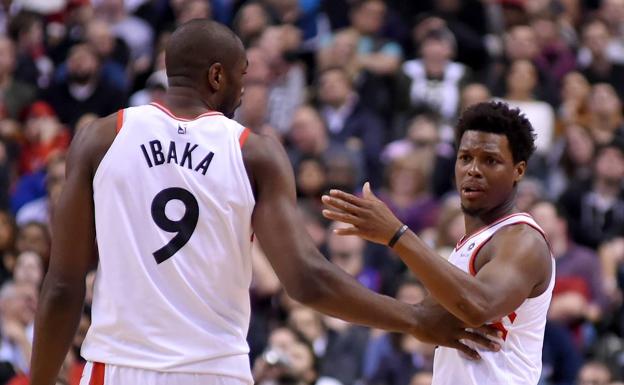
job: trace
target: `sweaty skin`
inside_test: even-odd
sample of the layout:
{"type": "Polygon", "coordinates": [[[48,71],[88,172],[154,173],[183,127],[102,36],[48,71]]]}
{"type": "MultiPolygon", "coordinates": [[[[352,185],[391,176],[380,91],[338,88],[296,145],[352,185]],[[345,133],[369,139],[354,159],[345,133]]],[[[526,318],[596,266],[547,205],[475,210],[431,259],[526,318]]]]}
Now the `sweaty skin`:
{"type": "MultiPolygon", "coordinates": [[[[519,307],[525,299],[538,296],[546,290],[550,281],[552,267],[549,247],[541,234],[528,225],[519,224],[498,230],[491,240],[478,252],[475,262],[476,277],[468,274],[439,256],[411,231],[406,232],[393,247],[395,251],[441,305],[469,326],[479,326],[507,315],[519,307]]],[[[514,191],[516,183],[523,177],[526,166],[525,162],[514,163],[507,137],[503,135],[466,130],[462,138],[457,157],[455,173],[465,217],[467,237],[498,219],[517,211],[514,206],[514,191]]],[[[364,187],[363,199],[338,190],[332,190],[329,196],[324,196],[323,201],[330,209],[322,211],[326,218],[352,224],[350,228],[336,229],[337,234],[356,235],[375,243],[386,244],[403,224],[391,212],[386,205],[373,194],[368,183],[364,187]]]]}
{"type": "MultiPolygon", "coordinates": [[[[423,341],[456,348],[477,359],[477,353],[458,341],[462,339],[471,340],[489,349],[496,350],[500,347],[481,335],[496,335],[496,329],[484,327],[474,332],[466,332],[466,324],[436,304],[427,307],[409,305],[367,290],[353,278],[326,260],[314,246],[304,227],[297,211],[294,179],[291,167],[283,147],[274,139],[251,133],[243,149],[243,158],[256,198],[256,205],[252,217],[253,228],[271,264],[286,290],[295,300],[327,314],[367,326],[411,334],[423,341]]],[[[35,338],[31,368],[31,385],[53,385],[77,328],[85,296],[85,277],[97,264],[92,180],[98,166],[115,138],[117,117],[114,113],[79,131],[72,143],[67,160],[67,179],[52,221],[53,239],[49,271],[44,280],[35,325],[35,338]]],[[[184,25],[174,32],[167,47],[167,68],[170,86],[165,97],[165,104],[176,116],[192,119],[212,109],[230,116],[240,103],[243,77],[247,62],[242,44],[233,33],[215,22],[196,20],[184,25]],[[189,57],[172,59],[171,52],[189,57]]]]}

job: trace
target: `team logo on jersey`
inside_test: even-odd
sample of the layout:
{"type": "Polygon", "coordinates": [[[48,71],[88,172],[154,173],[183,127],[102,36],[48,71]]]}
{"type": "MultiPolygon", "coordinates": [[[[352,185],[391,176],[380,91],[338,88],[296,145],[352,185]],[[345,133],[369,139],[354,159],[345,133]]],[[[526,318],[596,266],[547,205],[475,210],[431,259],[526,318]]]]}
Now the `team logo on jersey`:
{"type": "Polygon", "coordinates": [[[468,250],[469,251],[471,251],[475,246],[475,242],[473,242],[469,245],[468,250]]]}
{"type": "Polygon", "coordinates": [[[179,124],[178,127],[178,134],[186,134],[186,127],[179,124]]]}

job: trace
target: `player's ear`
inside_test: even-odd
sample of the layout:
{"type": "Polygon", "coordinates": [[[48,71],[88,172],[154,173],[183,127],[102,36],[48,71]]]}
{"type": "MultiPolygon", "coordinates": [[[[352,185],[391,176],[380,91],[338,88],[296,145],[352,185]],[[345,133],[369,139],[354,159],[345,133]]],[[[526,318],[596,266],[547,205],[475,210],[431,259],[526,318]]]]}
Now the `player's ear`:
{"type": "Polygon", "coordinates": [[[208,73],[208,81],[209,85],[214,91],[218,91],[222,88],[224,79],[224,72],[223,74],[224,69],[221,63],[216,62],[212,64],[209,68],[208,73]]]}
{"type": "Polygon", "coordinates": [[[526,161],[519,161],[521,162],[516,163],[514,167],[514,185],[516,185],[524,176],[526,171],[527,165],[526,161]]]}

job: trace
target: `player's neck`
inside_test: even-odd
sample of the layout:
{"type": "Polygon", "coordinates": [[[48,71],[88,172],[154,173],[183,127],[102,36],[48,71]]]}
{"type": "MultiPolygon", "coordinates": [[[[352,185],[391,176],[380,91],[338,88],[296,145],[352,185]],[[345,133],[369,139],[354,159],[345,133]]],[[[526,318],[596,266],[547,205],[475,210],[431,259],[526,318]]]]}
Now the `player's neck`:
{"type": "Polygon", "coordinates": [[[466,235],[470,235],[504,217],[518,212],[518,210],[515,206],[515,198],[513,195],[510,199],[505,201],[500,205],[490,210],[472,215],[464,212],[466,235]]]}
{"type": "Polygon", "coordinates": [[[206,112],[214,111],[201,97],[201,96],[196,90],[186,87],[177,87],[173,86],[168,89],[164,99],[165,107],[171,111],[174,115],[192,119],[206,112]]]}

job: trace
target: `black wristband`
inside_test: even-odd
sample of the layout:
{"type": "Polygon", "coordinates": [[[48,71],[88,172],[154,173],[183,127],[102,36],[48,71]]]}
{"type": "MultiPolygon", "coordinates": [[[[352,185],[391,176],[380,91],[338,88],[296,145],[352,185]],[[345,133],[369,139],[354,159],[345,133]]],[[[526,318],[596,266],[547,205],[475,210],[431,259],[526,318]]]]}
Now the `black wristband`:
{"type": "Polygon", "coordinates": [[[403,225],[403,226],[399,228],[391,239],[388,243],[388,246],[391,248],[395,247],[394,246],[402,235],[408,230],[408,226],[407,225],[403,225]]]}

